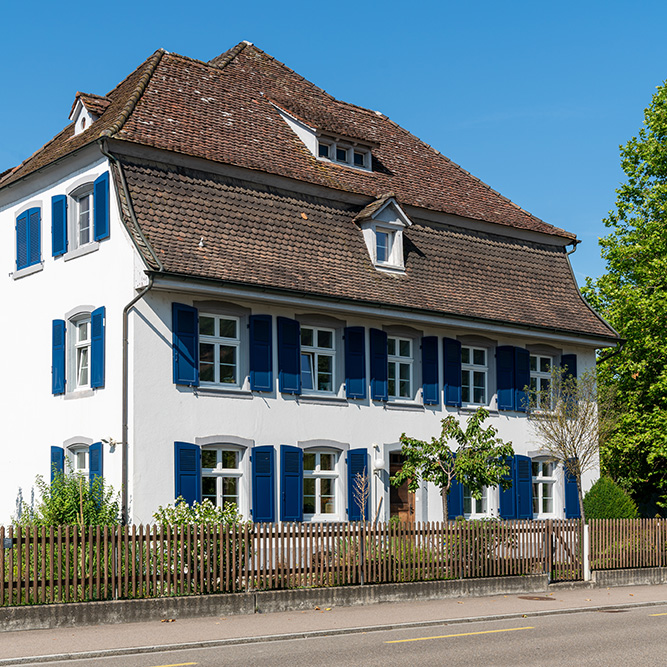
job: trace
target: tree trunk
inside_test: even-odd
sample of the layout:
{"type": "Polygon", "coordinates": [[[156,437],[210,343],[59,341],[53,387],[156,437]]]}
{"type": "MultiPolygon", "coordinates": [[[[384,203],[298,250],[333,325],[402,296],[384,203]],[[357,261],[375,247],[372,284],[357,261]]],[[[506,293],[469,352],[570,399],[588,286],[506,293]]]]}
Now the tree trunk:
{"type": "Polygon", "coordinates": [[[448,522],[448,493],[449,489],[442,488],[440,493],[441,493],[443,513],[443,522],[448,522]]]}
{"type": "Polygon", "coordinates": [[[584,508],[583,501],[582,484],[581,479],[581,475],[577,474],[576,480],[577,484],[578,496],[580,511],[581,518],[583,523],[586,523],[584,508]]]}

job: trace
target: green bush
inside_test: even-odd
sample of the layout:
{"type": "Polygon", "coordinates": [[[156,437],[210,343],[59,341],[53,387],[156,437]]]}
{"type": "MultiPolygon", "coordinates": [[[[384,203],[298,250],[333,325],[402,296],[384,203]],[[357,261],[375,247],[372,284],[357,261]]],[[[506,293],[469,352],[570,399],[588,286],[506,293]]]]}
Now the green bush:
{"type": "Polygon", "coordinates": [[[210,500],[206,499],[200,503],[196,501],[190,506],[182,497],[178,497],[173,506],[159,506],[153,517],[157,524],[165,527],[208,524],[222,524],[227,527],[234,525],[241,527],[244,525],[244,521],[235,504],[230,502],[226,503],[223,508],[213,505],[210,500]]]}
{"type": "Polygon", "coordinates": [[[106,485],[102,477],[97,477],[91,482],[81,474],[69,469],[65,472],[57,472],[49,485],[39,474],[35,481],[40,497],[36,507],[23,505],[19,516],[15,516],[15,523],[22,526],[77,526],[81,528],[89,526],[114,526],[120,524],[120,510],[118,494],[110,486],[106,485]]]}
{"type": "Polygon", "coordinates": [[[609,477],[600,477],[585,495],[583,501],[586,519],[628,519],[637,518],[638,513],[636,504],[625,490],[624,490],[609,477]]]}

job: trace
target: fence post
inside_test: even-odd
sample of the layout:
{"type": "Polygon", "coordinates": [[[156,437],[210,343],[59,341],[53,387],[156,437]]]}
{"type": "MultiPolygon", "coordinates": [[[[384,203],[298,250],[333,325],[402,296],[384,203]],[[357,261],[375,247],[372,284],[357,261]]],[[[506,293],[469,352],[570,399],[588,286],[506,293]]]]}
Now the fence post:
{"type": "Polygon", "coordinates": [[[588,523],[583,523],[583,547],[582,551],[583,559],[583,577],[584,581],[591,581],[591,566],[590,535],[590,527],[588,523]]]}
{"type": "Polygon", "coordinates": [[[365,581],[366,557],[365,541],[366,535],[365,526],[365,522],[360,522],[359,526],[360,528],[360,585],[364,585],[365,581]]]}

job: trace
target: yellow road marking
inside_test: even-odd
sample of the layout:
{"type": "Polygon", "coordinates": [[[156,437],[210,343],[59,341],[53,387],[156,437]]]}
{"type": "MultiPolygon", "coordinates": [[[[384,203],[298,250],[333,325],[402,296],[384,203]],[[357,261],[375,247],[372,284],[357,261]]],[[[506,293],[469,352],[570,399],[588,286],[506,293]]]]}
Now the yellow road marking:
{"type": "Polygon", "coordinates": [[[649,616],[663,616],[667,615],[667,613],[658,613],[654,614],[650,614],[649,616]]]}
{"type": "Polygon", "coordinates": [[[488,634],[506,632],[511,632],[521,630],[535,629],[532,625],[525,627],[493,630],[485,631],[471,632],[465,633],[444,635],[438,636],[427,637],[388,641],[384,643],[398,643],[420,641],[432,639],[449,638],[466,636],[488,634]]]}

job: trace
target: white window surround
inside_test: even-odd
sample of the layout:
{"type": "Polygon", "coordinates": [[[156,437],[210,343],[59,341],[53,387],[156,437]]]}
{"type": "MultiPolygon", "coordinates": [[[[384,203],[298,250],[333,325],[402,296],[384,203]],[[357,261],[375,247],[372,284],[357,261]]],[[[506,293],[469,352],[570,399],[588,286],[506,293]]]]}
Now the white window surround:
{"type": "Polygon", "coordinates": [[[466,345],[462,345],[461,351],[462,355],[462,404],[468,406],[477,406],[481,405],[485,406],[489,404],[489,352],[486,347],[482,347],[466,345]]]}
{"type": "Polygon", "coordinates": [[[85,444],[75,444],[77,445],[72,445],[67,448],[67,456],[71,466],[72,470],[76,474],[80,474],[87,479],[89,478],[89,446],[85,444]]]}
{"type": "Polygon", "coordinates": [[[537,402],[536,409],[543,410],[549,411],[552,407],[550,386],[551,382],[551,370],[553,363],[553,357],[545,355],[530,354],[530,386],[531,392],[535,392],[537,402]]]}
{"type": "Polygon", "coordinates": [[[492,517],[491,506],[491,495],[489,487],[483,487],[482,492],[482,498],[478,500],[472,496],[468,488],[464,485],[463,494],[463,513],[466,519],[482,519],[492,517]]]}
{"type": "Polygon", "coordinates": [[[388,396],[390,400],[402,400],[407,401],[414,400],[414,385],[413,381],[414,357],[414,341],[410,338],[394,336],[388,336],[388,396]]]}
{"type": "Polygon", "coordinates": [[[336,331],[330,328],[301,325],[301,373],[302,393],[315,395],[320,394],[331,396],[335,394],[337,388],[336,365],[337,350],[336,345],[336,331]]]}
{"type": "Polygon", "coordinates": [[[556,493],[558,478],[557,474],[558,470],[557,464],[554,460],[547,457],[533,458],[531,462],[533,506],[533,519],[539,519],[552,518],[556,517],[556,493]]]}
{"type": "Polygon", "coordinates": [[[94,240],[94,209],[93,184],[96,176],[80,180],[67,190],[68,199],[67,232],[68,249],[64,256],[64,260],[66,261],[98,249],[100,244],[94,240]]]}
{"type": "Polygon", "coordinates": [[[216,506],[222,506],[223,499],[231,500],[230,496],[236,498],[239,512],[246,518],[249,514],[250,479],[249,468],[249,453],[251,445],[245,446],[253,441],[242,438],[225,437],[226,442],[217,436],[201,438],[196,438],[195,442],[201,446],[202,500],[210,495],[216,506]],[[210,465],[214,456],[216,465],[210,465]]]}
{"type": "Polygon", "coordinates": [[[89,310],[75,309],[66,315],[66,347],[67,361],[66,365],[68,382],[66,384],[66,392],[70,394],[75,392],[79,393],[92,391],[90,385],[91,341],[91,314],[94,309],[91,305],[89,310]]]}
{"type": "Polygon", "coordinates": [[[240,330],[240,318],[231,316],[205,312],[199,312],[199,363],[200,385],[236,389],[241,389],[241,381],[239,365],[241,349],[240,330]]]}
{"type": "Polygon", "coordinates": [[[303,521],[325,522],[330,521],[341,521],[345,504],[342,480],[342,467],[344,458],[340,450],[329,447],[304,448],[303,483],[303,521]]]}

